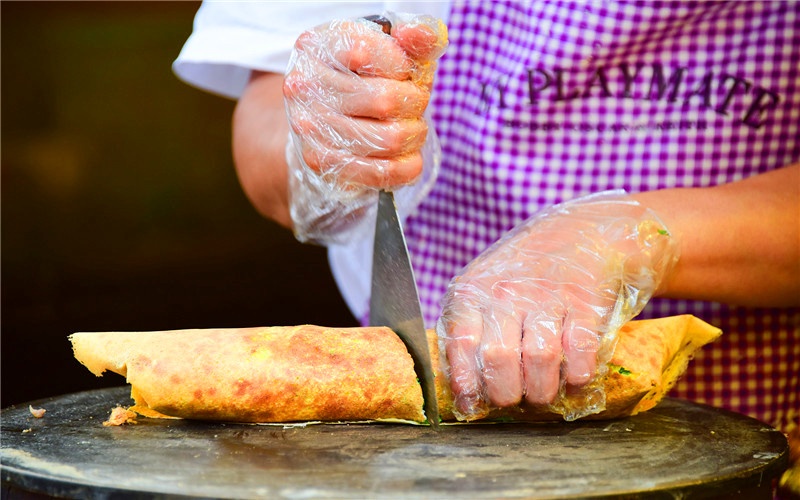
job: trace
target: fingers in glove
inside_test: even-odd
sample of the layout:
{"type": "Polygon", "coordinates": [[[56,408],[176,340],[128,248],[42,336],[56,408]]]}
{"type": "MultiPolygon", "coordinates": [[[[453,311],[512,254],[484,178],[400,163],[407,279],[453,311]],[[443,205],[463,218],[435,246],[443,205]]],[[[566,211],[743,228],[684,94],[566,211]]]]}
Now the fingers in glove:
{"type": "Polygon", "coordinates": [[[441,319],[445,332],[445,349],[450,369],[450,382],[454,397],[454,406],[457,413],[469,420],[484,417],[488,412],[487,406],[483,396],[483,385],[478,364],[480,346],[483,333],[483,317],[479,308],[460,302],[444,308],[446,312],[441,319]]]}
{"type": "Polygon", "coordinates": [[[599,347],[599,334],[586,322],[571,319],[566,321],[567,325],[564,330],[562,343],[565,361],[565,379],[568,386],[580,387],[588,383],[595,374],[597,354],[599,347]]]}
{"type": "Polygon", "coordinates": [[[421,175],[423,166],[423,158],[421,153],[417,152],[392,158],[377,158],[356,156],[345,150],[318,149],[307,143],[302,144],[302,154],[304,162],[314,171],[320,174],[324,181],[343,187],[348,186],[367,186],[375,188],[392,190],[412,183],[421,175]]]}
{"type": "Polygon", "coordinates": [[[570,286],[571,306],[565,318],[562,347],[564,352],[565,380],[568,386],[579,387],[589,383],[597,372],[597,354],[600,347],[601,336],[608,332],[608,322],[612,313],[616,296],[614,292],[618,287],[607,285],[601,285],[590,291],[584,287],[570,286]]]}
{"type": "Polygon", "coordinates": [[[343,71],[347,70],[362,75],[368,75],[400,80],[410,79],[413,63],[406,53],[393,38],[383,33],[377,25],[361,20],[332,21],[329,25],[304,32],[296,41],[295,48],[298,54],[304,54],[321,61],[329,67],[343,71]]]}
{"type": "Polygon", "coordinates": [[[425,16],[418,16],[411,20],[397,20],[392,30],[392,35],[403,50],[418,63],[422,63],[438,59],[445,50],[447,43],[447,34],[446,27],[439,20],[425,16]]]}
{"type": "Polygon", "coordinates": [[[354,118],[336,114],[327,115],[323,120],[318,119],[325,111],[320,109],[314,116],[308,116],[304,113],[299,113],[291,124],[293,131],[302,136],[307,143],[318,149],[335,149],[346,150],[357,156],[381,158],[389,158],[406,155],[419,151],[423,147],[428,131],[427,123],[421,119],[415,119],[388,121],[360,118],[354,118]]]}
{"type": "Polygon", "coordinates": [[[491,312],[484,316],[482,343],[483,376],[488,400],[491,405],[502,408],[516,405],[523,399],[523,384],[521,360],[522,326],[520,319],[521,312],[516,310],[514,298],[516,294],[512,283],[501,282],[492,287],[493,305],[491,312]]]}
{"type": "Polygon", "coordinates": [[[421,117],[431,96],[428,90],[409,81],[402,81],[385,78],[362,78],[351,73],[342,73],[318,63],[314,69],[302,67],[314,61],[304,61],[295,66],[285,77],[283,91],[285,97],[297,107],[308,106],[308,103],[318,103],[333,111],[346,115],[384,120],[393,119],[411,119],[421,117]],[[315,75],[314,79],[308,78],[309,73],[315,75]]]}
{"type": "Polygon", "coordinates": [[[540,308],[526,317],[523,323],[522,355],[526,402],[536,405],[549,404],[555,400],[559,390],[562,359],[563,308],[555,304],[548,304],[542,300],[540,308]]]}

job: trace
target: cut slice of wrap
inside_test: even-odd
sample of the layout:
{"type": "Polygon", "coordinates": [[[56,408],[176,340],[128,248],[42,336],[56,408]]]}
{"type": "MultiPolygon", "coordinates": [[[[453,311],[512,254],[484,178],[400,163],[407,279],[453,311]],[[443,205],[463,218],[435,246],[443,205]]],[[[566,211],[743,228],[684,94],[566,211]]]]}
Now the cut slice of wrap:
{"type": "MultiPolygon", "coordinates": [[[[381,327],[333,328],[305,325],[288,327],[178,330],[154,332],[83,332],[70,335],[75,357],[97,376],[109,370],[126,377],[135,404],[130,409],[144,416],[243,422],[274,422],[399,420],[425,422],[422,396],[411,358],[402,342],[390,329],[381,327]]],[[[687,315],[653,320],[631,321],[620,330],[616,347],[603,382],[606,393],[606,410],[590,418],[612,418],[635,414],[653,407],[666,393],[684,371],[694,351],[720,336],[720,330],[694,317],[687,315]]],[[[440,352],[434,330],[427,333],[435,367],[439,407],[442,420],[454,421],[452,397],[445,374],[446,362],[440,352]]],[[[524,420],[551,420],[563,418],[544,407],[516,407],[493,412],[488,418],[524,420]]]]}

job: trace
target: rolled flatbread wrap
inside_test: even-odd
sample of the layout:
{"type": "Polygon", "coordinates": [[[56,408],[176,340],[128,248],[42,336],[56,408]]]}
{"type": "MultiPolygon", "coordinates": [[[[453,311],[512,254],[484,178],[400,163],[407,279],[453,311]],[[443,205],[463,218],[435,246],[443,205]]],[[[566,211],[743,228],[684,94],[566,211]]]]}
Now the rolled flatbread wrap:
{"type": "MultiPolygon", "coordinates": [[[[383,327],[331,328],[309,325],[302,326],[180,330],[145,332],[83,332],[70,335],[75,357],[98,377],[108,370],[126,377],[135,404],[129,409],[147,417],[168,417],[235,422],[270,423],[275,422],[399,420],[424,423],[422,392],[408,351],[393,331],[383,327]]],[[[721,331],[689,315],[654,320],[632,321],[622,328],[605,378],[606,409],[591,418],[613,418],[637,413],[653,407],[683,373],[694,351],[718,337],[721,331]]],[[[454,421],[452,396],[446,376],[446,360],[441,356],[434,330],[427,332],[436,376],[438,402],[442,421],[454,421]]],[[[520,420],[551,420],[563,418],[546,407],[517,407],[495,411],[487,417],[520,420]]]]}

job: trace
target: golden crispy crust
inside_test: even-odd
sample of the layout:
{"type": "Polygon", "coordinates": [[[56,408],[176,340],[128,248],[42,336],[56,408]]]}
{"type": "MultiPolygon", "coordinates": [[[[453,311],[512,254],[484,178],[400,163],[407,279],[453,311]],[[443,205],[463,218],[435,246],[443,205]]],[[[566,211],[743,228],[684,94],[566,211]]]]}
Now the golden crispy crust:
{"type": "Polygon", "coordinates": [[[136,403],[134,410],[185,418],[250,422],[265,422],[361,420],[392,418],[424,421],[421,392],[413,368],[413,361],[400,340],[391,330],[384,328],[361,328],[339,329],[304,326],[237,329],[185,330],[161,332],[125,332],[79,333],[71,336],[75,356],[95,374],[110,370],[127,377],[136,403]]]}
{"type": "MultiPolygon", "coordinates": [[[[136,404],[131,409],[145,416],[250,422],[336,421],[395,419],[424,422],[422,395],[411,358],[399,338],[388,328],[326,328],[310,325],[289,327],[189,330],[157,332],[105,332],[77,333],[70,336],[76,358],[98,377],[107,369],[127,377],[136,404]]],[[[606,410],[589,418],[616,418],[652,408],[666,393],[684,371],[692,353],[721,334],[719,330],[689,315],[661,319],[630,322],[620,330],[616,348],[603,381],[606,394],[606,410]]],[[[437,395],[442,420],[455,420],[452,395],[443,368],[447,366],[433,331],[427,332],[436,374],[437,395]]],[[[519,407],[493,411],[488,417],[531,421],[562,419],[560,415],[545,407],[519,407]]]]}

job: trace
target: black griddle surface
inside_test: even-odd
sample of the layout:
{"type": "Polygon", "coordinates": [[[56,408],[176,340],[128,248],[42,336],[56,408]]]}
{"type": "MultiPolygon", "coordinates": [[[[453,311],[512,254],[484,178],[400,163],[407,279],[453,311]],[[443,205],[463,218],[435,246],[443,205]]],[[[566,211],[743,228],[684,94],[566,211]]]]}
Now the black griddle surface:
{"type": "Polygon", "coordinates": [[[7,491],[28,491],[73,498],[150,498],[180,496],[224,498],[572,498],[630,497],[647,498],[695,498],[768,486],[788,465],[788,444],[783,434],[756,420],[730,412],[670,398],[651,411],[622,420],[532,424],[479,424],[444,426],[438,433],[427,427],[385,423],[323,424],[291,427],[139,418],[137,426],[103,427],[112,407],[132,404],[127,386],[64,395],[31,403],[48,411],[41,420],[33,417],[25,404],[0,412],[2,480],[7,491]]]}

